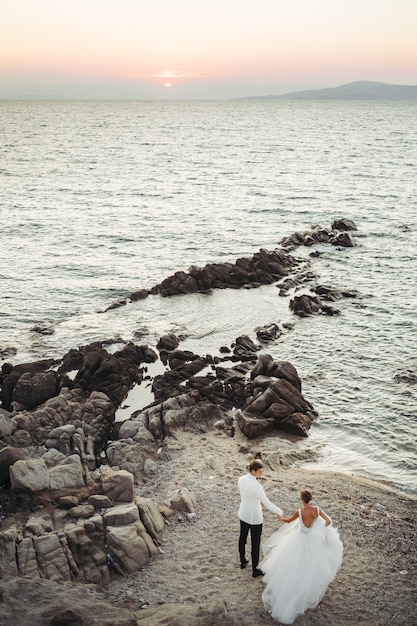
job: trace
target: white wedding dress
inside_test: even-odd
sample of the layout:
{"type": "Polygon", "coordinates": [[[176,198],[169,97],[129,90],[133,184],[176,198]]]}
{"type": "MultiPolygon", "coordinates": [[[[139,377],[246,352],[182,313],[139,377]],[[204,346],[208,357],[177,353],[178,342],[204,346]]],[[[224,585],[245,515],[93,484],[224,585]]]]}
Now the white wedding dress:
{"type": "Polygon", "coordinates": [[[264,606],[274,619],[283,624],[292,624],[297,615],[303,614],[306,609],[316,607],[325,593],[328,586],[335,576],[342,562],[343,548],[338,532],[332,525],[326,526],[326,522],[320,515],[315,518],[310,528],[304,526],[300,509],[298,519],[282,527],[269,538],[262,546],[264,558],[258,566],[265,574],[263,580],[266,584],[262,596],[264,606]]]}

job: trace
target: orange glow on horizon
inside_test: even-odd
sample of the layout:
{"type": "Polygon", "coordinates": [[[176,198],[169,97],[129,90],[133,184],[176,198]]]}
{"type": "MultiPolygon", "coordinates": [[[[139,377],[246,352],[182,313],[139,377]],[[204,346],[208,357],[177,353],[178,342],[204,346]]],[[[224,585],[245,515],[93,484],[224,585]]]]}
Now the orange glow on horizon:
{"type": "Polygon", "coordinates": [[[390,0],[337,0],[322,0],[318,3],[302,0],[292,4],[277,0],[262,0],[262,3],[216,0],[206,3],[178,0],[174,3],[158,0],[146,3],[93,0],[62,3],[51,0],[30,3],[25,0],[9,0],[0,7],[0,18],[5,27],[0,43],[0,98],[4,92],[1,81],[16,84],[43,82],[111,82],[153,86],[174,84],[191,90],[192,85],[220,85],[239,84],[248,88],[252,85],[301,84],[331,80],[339,83],[362,79],[417,84],[417,39],[414,32],[417,19],[417,1],[410,0],[394,3],[390,0]]]}

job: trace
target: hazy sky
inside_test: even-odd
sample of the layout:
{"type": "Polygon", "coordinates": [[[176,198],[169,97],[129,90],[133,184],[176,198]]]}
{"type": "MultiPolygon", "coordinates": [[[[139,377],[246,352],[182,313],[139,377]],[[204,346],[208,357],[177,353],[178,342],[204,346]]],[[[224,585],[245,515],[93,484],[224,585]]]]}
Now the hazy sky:
{"type": "Polygon", "coordinates": [[[230,98],[251,95],[279,94],[302,89],[336,86],[353,80],[370,80],[401,84],[417,84],[417,0],[0,0],[0,98],[31,94],[80,97],[197,98],[230,98]]]}

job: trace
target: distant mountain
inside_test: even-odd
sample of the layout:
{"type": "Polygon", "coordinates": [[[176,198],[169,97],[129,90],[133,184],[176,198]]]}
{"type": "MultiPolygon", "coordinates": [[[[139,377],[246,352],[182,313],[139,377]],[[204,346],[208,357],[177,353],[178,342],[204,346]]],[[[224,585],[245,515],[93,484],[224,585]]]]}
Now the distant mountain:
{"type": "Polygon", "coordinates": [[[354,81],[338,87],[294,92],[281,95],[273,95],[249,97],[244,99],[270,99],[293,100],[355,100],[378,101],[417,101],[417,85],[413,86],[389,84],[370,81],[354,81]]]}

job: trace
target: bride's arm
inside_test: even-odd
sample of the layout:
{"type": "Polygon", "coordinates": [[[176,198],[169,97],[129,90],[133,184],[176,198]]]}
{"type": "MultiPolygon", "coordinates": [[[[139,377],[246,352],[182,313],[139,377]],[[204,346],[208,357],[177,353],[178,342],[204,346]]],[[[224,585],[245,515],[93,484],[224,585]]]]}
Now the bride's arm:
{"type": "Polygon", "coordinates": [[[282,522],[289,523],[293,521],[298,518],[298,511],[295,511],[291,517],[285,518],[281,515],[279,515],[278,514],[277,519],[282,522]]]}
{"type": "Polygon", "coordinates": [[[326,522],[326,526],[327,526],[331,524],[331,519],[326,515],[322,509],[319,509],[320,513],[320,515],[326,522]]]}

